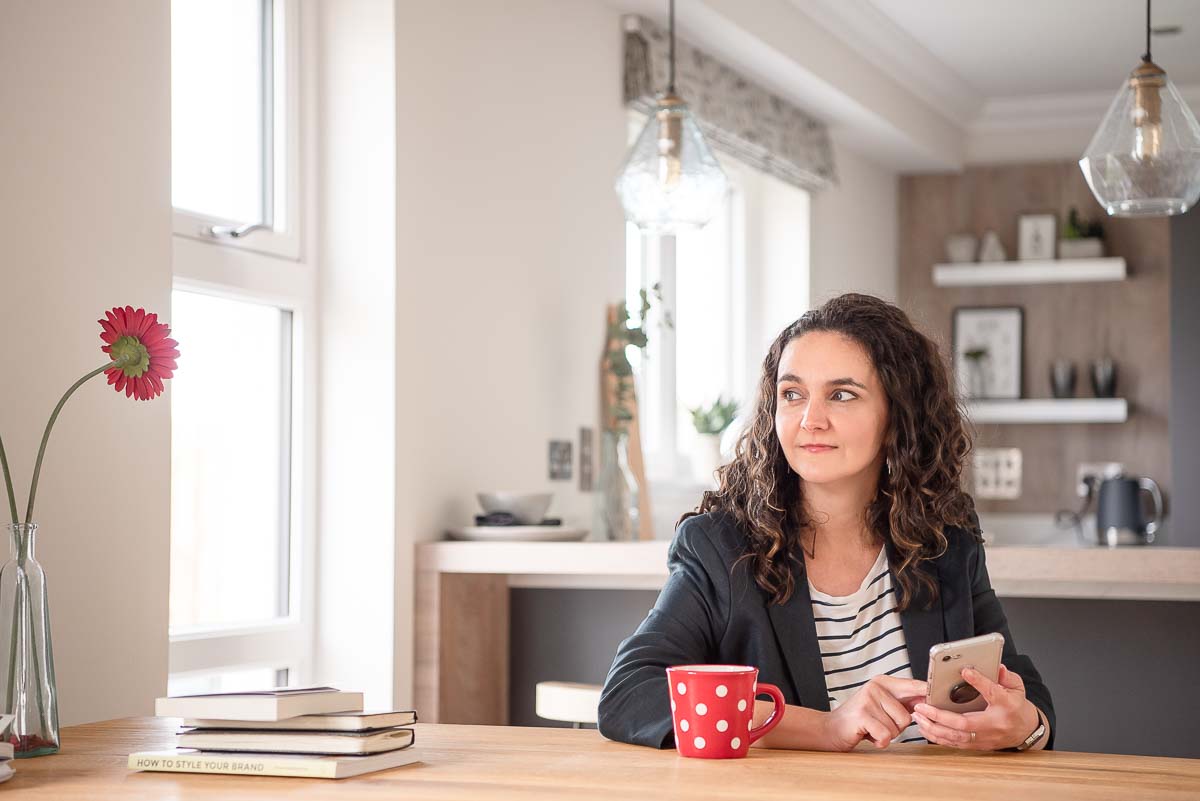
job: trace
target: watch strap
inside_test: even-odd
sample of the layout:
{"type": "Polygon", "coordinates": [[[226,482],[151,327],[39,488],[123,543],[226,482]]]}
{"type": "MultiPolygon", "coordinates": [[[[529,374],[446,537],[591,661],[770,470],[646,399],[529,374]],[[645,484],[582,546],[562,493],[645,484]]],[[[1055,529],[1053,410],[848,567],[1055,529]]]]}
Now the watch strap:
{"type": "Polygon", "coordinates": [[[1022,743],[1015,747],[1015,751],[1022,751],[1027,750],[1039,742],[1046,734],[1046,721],[1040,709],[1035,706],[1035,710],[1037,714],[1039,723],[1035,729],[1022,743]]]}

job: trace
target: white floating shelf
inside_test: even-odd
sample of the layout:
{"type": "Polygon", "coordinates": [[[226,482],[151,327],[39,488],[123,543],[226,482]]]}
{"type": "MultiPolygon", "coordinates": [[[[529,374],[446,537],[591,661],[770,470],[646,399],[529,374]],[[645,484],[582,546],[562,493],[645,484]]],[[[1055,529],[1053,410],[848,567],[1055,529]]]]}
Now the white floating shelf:
{"type": "Polygon", "coordinates": [[[938,287],[1090,282],[1123,281],[1127,276],[1125,259],[1120,257],[1095,259],[1067,259],[1043,261],[1019,261],[936,264],[933,269],[933,284],[938,287]]]}
{"type": "Polygon", "coordinates": [[[1110,399],[1029,399],[1007,400],[971,400],[967,402],[968,414],[974,423],[1018,424],[1033,423],[1124,423],[1128,417],[1128,403],[1124,398],[1110,399]]]}

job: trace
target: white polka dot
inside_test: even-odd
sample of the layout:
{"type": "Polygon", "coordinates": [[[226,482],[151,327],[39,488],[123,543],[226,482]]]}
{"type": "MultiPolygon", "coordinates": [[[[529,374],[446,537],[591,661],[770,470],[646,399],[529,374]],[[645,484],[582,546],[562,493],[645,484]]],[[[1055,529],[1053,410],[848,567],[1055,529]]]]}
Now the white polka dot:
{"type": "Polygon", "coordinates": [[[727,721],[723,720],[719,720],[716,725],[716,729],[720,732],[724,732],[728,729],[729,725],[727,721]]]}
{"type": "Polygon", "coordinates": [[[689,722],[685,719],[680,720],[680,727],[682,731],[686,733],[689,730],[690,726],[689,722]]]}
{"type": "Polygon", "coordinates": [[[717,696],[722,698],[726,696],[728,692],[727,686],[723,685],[717,685],[715,692],[717,696]]]}
{"type": "Polygon", "coordinates": [[[698,749],[702,749],[705,747],[706,743],[705,739],[702,737],[696,737],[694,740],[694,746],[698,749]]]}
{"type": "Polygon", "coordinates": [[[677,705],[676,703],[673,699],[671,702],[671,707],[673,713],[677,710],[677,705]]]}
{"type": "Polygon", "coordinates": [[[747,707],[747,701],[744,699],[738,701],[738,707],[737,707],[739,711],[745,711],[747,707]]]}
{"type": "Polygon", "coordinates": [[[681,682],[677,684],[677,693],[680,695],[686,695],[686,685],[681,682]]]}
{"type": "Polygon", "coordinates": [[[707,707],[704,703],[700,703],[696,705],[695,711],[698,715],[703,716],[707,714],[707,707]]]}
{"type": "Polygon", "coordinates": [[[740,738],[734,737],[731,742],[731,748],[735,750],[740,749],[741,742],[740,738]]]}

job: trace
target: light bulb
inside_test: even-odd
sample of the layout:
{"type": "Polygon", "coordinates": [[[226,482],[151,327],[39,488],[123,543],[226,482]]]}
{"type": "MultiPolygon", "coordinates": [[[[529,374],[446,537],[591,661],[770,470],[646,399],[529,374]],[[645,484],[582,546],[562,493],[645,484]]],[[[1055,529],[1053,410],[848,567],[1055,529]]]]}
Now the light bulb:
{"type": "Polygon", "coordinates": [[[657,142],[658,152],[658,174],[659,182],[664,191],[671,191],[678,186],[682,170],[680,155],[682,143],[682,117],[674,112],[671,107],[659,109],[655,114],[659,125],[657,142]]]}
{"type": "Polygon", "coordinates": [[[1131,116],[1134,127],[1134,135],[1132,155],[1136,160],[1157,159],[1162,153],[1162,100],[1160,92],[1166,84],[1166,73],[1151,61],[1145,60],[1130,74],[1130,86],[1134,94],[1131,116]]]}

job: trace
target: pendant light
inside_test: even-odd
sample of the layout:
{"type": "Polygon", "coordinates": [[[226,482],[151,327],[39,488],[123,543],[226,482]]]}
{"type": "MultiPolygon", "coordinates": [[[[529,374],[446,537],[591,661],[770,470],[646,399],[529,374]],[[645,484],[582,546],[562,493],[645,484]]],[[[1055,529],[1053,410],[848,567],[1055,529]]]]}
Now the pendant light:
{"type": "Polygon", "coordinates": [[[703,227],[719,209],[729,188],[728,180],[684,101],[677,94],[675,84],[675,25],[674,0],[669,1],[669,79],[666,91],[658,96],[656,109],[628,153],[616,182],[616,189],[628,220],[635,223],[643,232],[666,234],[703,227]]]}
{"type": "Polygon", "coordinates": [[[1164,216],[1184,213],[1200,200],[1200,125],[1163,69],[1150,60],[1150,0],[1146,2],[1146,50],[1141,62],[1121,88],[1079,163],[1088,184],[1099,203],[1113,216],[1164,216]]]}

